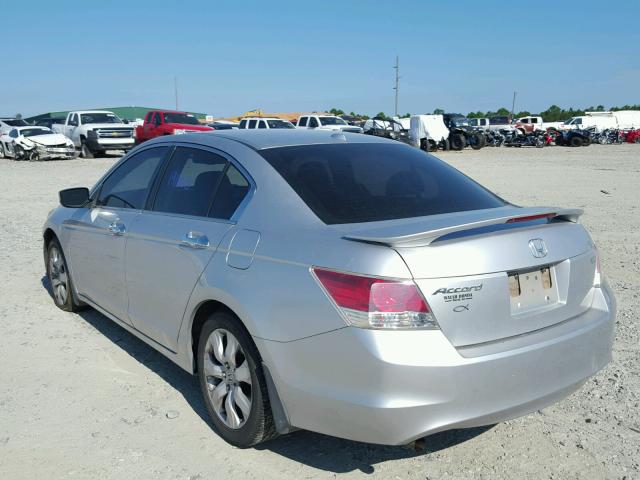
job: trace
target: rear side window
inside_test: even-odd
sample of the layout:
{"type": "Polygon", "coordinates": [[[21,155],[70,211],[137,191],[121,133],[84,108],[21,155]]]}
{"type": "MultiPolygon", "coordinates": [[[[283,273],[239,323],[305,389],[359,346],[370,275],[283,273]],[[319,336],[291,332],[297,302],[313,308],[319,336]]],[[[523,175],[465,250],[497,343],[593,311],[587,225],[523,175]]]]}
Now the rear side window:
{"type": "Polygon", "coordinates": [[[310,117],[309,123],[309,127],[314,128],[318,127],[319,126],[318,122],[315,117],[310,117]]]}
{"type": "Polygon", "coordinates": [[[351,144],[309,145],[268,149],[259,152],[290,185],[313,212],[326,224],[357,223],[416,217],[463,211],[500,207],[504,205],[504,201],[449,165],[415,148],[400,144],[396,145],[363,143],[351,144]]]}
{"type": "Polygon", "coordinates": [[[258,125],[258,128],[263,129],[267,128],[266,127],[266,123],[262,120],[261,120],[258,125]]]}
{"type": "Polygon", "coordinates": [[[227,164],[226,159],[211,152],[192,148],[178,147],[172,157],[162,177],[155,200],[153,210],[162,212],[198,216],[207,216],[212,200],[227,164]]]}
{"type": "Polygon", "coordinates": [[[250,119],[248,128],[251,129],[256,128],[256,120],[251,120],[250,119]]]}
{"type": "Polygon", "coordinates": [[[241,129],[245,129],[247,124],[247,120],[243,120],[245,119],[241,120],[239,125],[238,128],[241,129]]]}
{"type": "Polygon", "coordinates": [[[250,185],[246,178],[238,171],[236,167],[230,164],[226,172],[221,181],[209,216],[215,218],[226,219],[230,219],[249,191],[250,185]]]}
{"type": "Polygon", "coordinates": [[[307,125],[308,117],[301,117],[296,125],[302,127],[306,127],[307,125]]]}
{"type": "Polygon", "coordinates": [[[143,209],[156,172],[162,160],[167,153],[168,147],[157,147],[148,149],[133,155],[126,160],[103,182],[96,204],[100,206],[108,206],[122,208],[143,209]]]}

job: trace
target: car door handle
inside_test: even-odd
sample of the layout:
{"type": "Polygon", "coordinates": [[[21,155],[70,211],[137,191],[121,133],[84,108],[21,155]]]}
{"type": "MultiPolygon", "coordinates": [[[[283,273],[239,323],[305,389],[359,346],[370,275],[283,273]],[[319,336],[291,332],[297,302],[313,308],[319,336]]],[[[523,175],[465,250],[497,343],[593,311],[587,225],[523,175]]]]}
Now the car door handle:
{"type": "Polygon", "coordinates": [[[111,235],[120,236],[126,233],[126,228],[124,224],[122,222],[118,221],[113,221],[115,222],[110,223],[107,228],[108,231],[111,235]]]}
{"type": "Polygon", "coordinates": [[[181,240],[181,245],[192,248],[197,248],[201,249],[209,247],[209,240],[207,236],[199,232],[189,231],[184,237],[182,241],[181,240]]]}

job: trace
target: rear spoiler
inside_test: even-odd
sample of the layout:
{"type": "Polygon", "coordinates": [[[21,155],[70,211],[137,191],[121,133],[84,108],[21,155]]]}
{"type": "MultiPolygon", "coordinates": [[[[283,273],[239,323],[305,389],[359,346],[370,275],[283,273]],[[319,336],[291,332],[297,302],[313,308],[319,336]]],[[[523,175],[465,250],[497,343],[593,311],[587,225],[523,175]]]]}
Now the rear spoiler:
{"type": "MultiPolygon", "coordinates": [[[[433,227],[413,233],[393,235],[386,235],[391,229],[381,229],[349,233],[341,237],[348,240],[399,247],[424,246],[430,244],[437,239],[446,235],[490,226],[532,221],[541,219],[566,221],[576,223],[584,210],[578,209],[544,208],[521,208],[513,209],[522,213],[516,213],[512,210],[506,215],[495,216],[477,215],[478,219],[457,223],[460,219],[456,216],[452,217],[447,220],[443,219],[433,223],[433,227]]],[[[415,224],[414,229],[419,227],[415,224]]]]}

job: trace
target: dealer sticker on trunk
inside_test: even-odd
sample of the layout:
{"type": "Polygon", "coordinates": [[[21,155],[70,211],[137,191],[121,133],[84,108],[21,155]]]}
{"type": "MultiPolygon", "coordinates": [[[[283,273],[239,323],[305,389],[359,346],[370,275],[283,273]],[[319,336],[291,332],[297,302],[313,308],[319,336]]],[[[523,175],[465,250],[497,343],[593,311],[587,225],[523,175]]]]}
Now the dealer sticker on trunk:
{"type": "Polygon", "coordinates": [[[473,299],[473,292],[481,291],[482,287],[482,283],[477,285],[464,287],[444,288],[440,288],[434,291],[432,295],[442,294],[444,302],[448,303],[449,302],[467,301],[473,299]]]}

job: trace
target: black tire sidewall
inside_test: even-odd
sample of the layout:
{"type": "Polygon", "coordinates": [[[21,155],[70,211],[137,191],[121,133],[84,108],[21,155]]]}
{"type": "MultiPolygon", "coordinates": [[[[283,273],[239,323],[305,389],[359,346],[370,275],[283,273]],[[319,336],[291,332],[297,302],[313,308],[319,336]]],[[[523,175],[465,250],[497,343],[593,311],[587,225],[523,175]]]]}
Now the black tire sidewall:
{"type": "Polygon", "coordinates": [[[213,313],[203,326],[198,343],[197,358],[198,377],[204,402],[213,424],[214,429],[224,440],[233,445],[242,448],[246,448],[261,442],[264,435],[264,415],[271,415],[271,411],[265,412],[265,404],[268,408],[268,396],[259,353],[249,335],[239,323],[237,317],[226,311],[213,313]],[[210,333],[219,328],[225,329],[235,336],[241,346],[250,369],[252,383],[251,387],[252,401],[250,414],[244,425],[238,429],[231,429],[225,425],[211,406],[208,395],[206,379],[203,366],[205,345],[210,333]]]}

